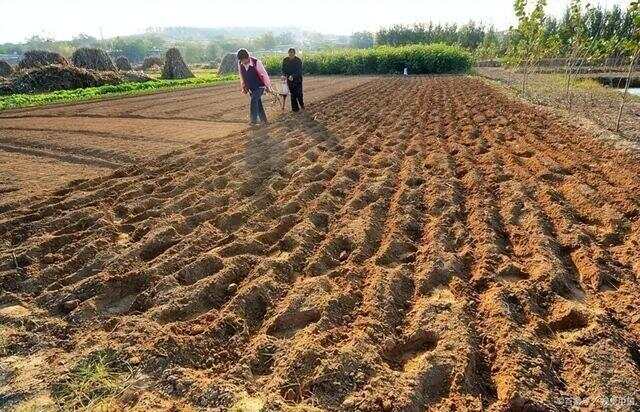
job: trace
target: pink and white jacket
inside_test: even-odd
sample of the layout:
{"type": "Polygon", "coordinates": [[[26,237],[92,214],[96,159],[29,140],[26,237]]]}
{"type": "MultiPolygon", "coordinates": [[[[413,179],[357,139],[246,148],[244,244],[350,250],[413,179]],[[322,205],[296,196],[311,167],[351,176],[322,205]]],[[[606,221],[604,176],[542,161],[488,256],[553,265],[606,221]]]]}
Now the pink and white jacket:
{"type": "MultiPolygon", "coordinates": [[[[269,76],[262,62],[256,58],[250,57],[249,64],[245,66],[245,70],[254,65],[255,62],[255,68],[257,73],[265,87],[271,89],[271,81],[269,76]]],[[[238,71],[240,76],[240,80],[242,89],[244,91],[246,86],[242,72],[242,63],[238,62],[238,71]]]]}

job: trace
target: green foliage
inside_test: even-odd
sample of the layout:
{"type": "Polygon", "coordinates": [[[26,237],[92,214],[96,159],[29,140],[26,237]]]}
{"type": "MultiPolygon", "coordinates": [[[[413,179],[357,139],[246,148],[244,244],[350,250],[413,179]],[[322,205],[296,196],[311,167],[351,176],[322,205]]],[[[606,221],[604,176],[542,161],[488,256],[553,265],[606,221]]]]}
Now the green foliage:
{"type": "Polygon", "coordinates": [[[362,49],[371,48],[374,46],[375,42],[374,34],[370,32],[365,31],[361,32],[357,32],[352,34],[350,42],[350,46],[355,49],[362,49]]]}
{"type": "Polygon", "coordinates": [[[395,45],[441,43],[460,45],[473,51],[477,58],[487,59],[506,55],[508,63],[520,64],[527,47],[538,52],[539,57],[551,57],[568,56],[574,54],[575,39],[576,35],[583,39],[579,50],[600,53],[592,57],[605,57],[628,56],[633,54],[634,30],[634,13],[633,8],[637,0],[633,1],[628,9],[624,10],[617,5],[607,8],[584,6],[573,0],[562,17],[558,19],[552,16],[545,16],[538,4],[530,14],[527,13],[527,1],[519,0],[515,4],[519,22],[518,28],[511,29],[506,35],[498,35],[492,27],[470,22],[462,27],[454,24],[436,25],[432,24],[396,25],[378,30],[375,39],[377,45],[395,45]],[[523,34],[534,35],[530,44],[518,44],[519,49],[513,46],[520,43],[523,34]],[[534,29],[543,31],[537,37],[530,31],[534,29]]]}
{"type": "Polygon", "coordinates": [[[631,31],[632,33],[632,38],[635,40],[640,41],[640,0],[635,0],[631,2],[629,9],[629,13],[631,17],[632,22],[633,22],[631,31]]]}
{"type": "Polygon", "coordinates": [[[173,46],[179,49],[184,60],[188,63],[202,63],[207,61],[207,44],[203,42],[193,41],[181,41],[183,42],[174,43],[173,46]]]}
{"type": "MultiPolygon", "coordinates": [[[[371,74],[384,74],[401,73],[406,66],[411,74],[444,73],[457,73],[469,71],[473,63],[473,59],[470,53],[459,47],[442,44],[433,44],[429,45],[416,45],[397,47],[382,46],[370,49],[350,49],[328,52],[304,54],[303,58],[305,74],[326,75],[344,74],[348,75],[371,74]]],[[[264,64],[270,74],[280,74],[282,58],[279,54],[265,57],[264,64]]]]}
{"type": "Polygon", "coordinates": [[[267,32],[260,36],[255,40],[255,48],[262,50],[272,50],[277,46],[277,42],[276,38],[272,32],[267,32]]]}
{"type": "Polygon", "coordinates": [[[226,81],[235,80],[238,76],[219,76],[210,74],[189,79],[169,80],[157,80],[141,83],[125,83],[117,85],[109,85],[98,87],[84,88],[72,90],[66,90],[37,94],[17,94],[0,97],[0,111],[8,109],[42,105],[63,102],[72,102],[96,99],[109,96],[128,95],[138,94],[163,89],[194,87],[226,81]]]}
{"type": "Polygon", "coordinates": [[[455,24],[437,25],[430,23],[428,25],[420,23],[412,25],[395,25],[388,28],[382,28],[376,34],[376,43],[379,45],[402,46],[401,45],[442,43],[454,45],[460,45],[471,49],[475,49],[482,43],[487,32],[494,29],[491,27],[487,28],[483,25],[472,21],[464,25],[460,26],[455,24]]]}
{"type": "Polygon", "coordinates": [[[505,52],[503,43],[498,35],[491,26],[488,31],[484,35],[482,43],[475,49],[474,54],[477,59],[489,59],[504,55],[504,51],[505,52]]]}
{"type": "Polygon", "coordinates": [[[206,59],[211,62],[215,62],[217,63],[221,61],[223,51],[221,47],[218,43],[214,42],[210,42],[206,50],[206,59]]]}
{"type": "Polygon", "coordinates": [[[112,50],[117,55],[123,55],[128,58],[131,62],[140,62],[146,57],[152,54],[157,54],[166,47],[164,40],[155,35],[145,35],[143,36],[117,37],[106,41],[102,46],[108,50],[112,50]]]}
{"type": "Polygon", "coordinates": [[[526,66],[533,61],[543,57],[547,48],[547,36],[543,24],[545,16],[544,11],[546,4],[546,0],[537,0],[535,6],[532,11],[527,12],[527,0],[514,0],[514,10],[515,14],[518,19],[518,26],[511,33],[512,42],[508,51],[507,59],[508,63],[515,64],[523,64],[526,66]]]}

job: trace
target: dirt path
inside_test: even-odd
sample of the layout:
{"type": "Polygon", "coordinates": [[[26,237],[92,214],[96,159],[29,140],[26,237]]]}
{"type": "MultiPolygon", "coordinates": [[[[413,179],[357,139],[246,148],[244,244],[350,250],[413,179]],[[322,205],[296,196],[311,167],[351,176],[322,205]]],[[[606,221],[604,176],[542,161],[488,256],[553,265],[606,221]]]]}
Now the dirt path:
{"type": "Polygon", "coordinates": [[[639,157],[555,121],[536,108],[511,99],[475,78],[382,78],[333,95],[301,116],[287,115],[267,129],[206,140],[164,156],[58,190],[54,195],[1,211],[0,321],[6,330],[6,355],[0,362],[7,378],[0,380],[0,397],[14,404],[35,393],[45,397],[76,362],[107,346],[138,373],[131,389],[116,402],[141,410],[180,405],[227,408],[249,395],[277,411],[287,404],[312,406],[325,410],[563,410],[580,405],[598,410],[608,401],[621,410],[631,410],[640,403],[640,328],[638,275],[640,271],[639,157]]]}
{"type": "MultiPolygon", "coordinates": [[[[241,94],[237,83],[202,88],[164,92],[136,97],[0,112],[0,193],[3,197],[0,203],[9,202],[18,205],[27,198],[46,194],[64,184],[107,174],[112,170],[188,146],[205,138],[219,138],[247,128],[247,98],[241,94]]],[[[309,103],[371,80],[365,77],[309,77],[304,85],[309,103]]],[[[271,119],[282,113],[280,109],[269,99],[264,98],[271,119]]]]}

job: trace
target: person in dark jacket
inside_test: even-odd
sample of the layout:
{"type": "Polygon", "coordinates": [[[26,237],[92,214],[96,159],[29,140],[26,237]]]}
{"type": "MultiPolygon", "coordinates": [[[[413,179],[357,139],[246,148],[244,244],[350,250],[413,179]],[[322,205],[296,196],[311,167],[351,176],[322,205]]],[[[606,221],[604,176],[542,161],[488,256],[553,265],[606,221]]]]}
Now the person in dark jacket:
{"type": "Polygon", "coordinates": [[[264,66],[261,61],[249,55],[247,49],[241,49],[237,51],[238,67],[242,92],[250,94],[250,124],[254,126],[258,125],[258,118],[264,126],[268,123],[266,114],[262,102],[261,98],[265,91],[269,92],[271,89],[271,82],[268,74],[264,66]]]}
{"type": "Polygon", "coordinates": [[[298,112],[300,109],[304,110],[303,89],[303,64],[301,59],[296,56],[296,49],[290,48],[288,52],[288,57],[284,58],[282,64],[282,72],[287,81],[291,97],[291,104],[293,112],[298,112]]]}

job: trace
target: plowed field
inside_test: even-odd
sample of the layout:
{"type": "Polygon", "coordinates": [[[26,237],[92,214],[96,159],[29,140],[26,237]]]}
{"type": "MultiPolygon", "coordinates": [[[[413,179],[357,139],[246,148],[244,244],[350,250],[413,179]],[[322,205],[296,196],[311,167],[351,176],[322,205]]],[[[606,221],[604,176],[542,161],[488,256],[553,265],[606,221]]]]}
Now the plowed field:
{"type": "MultiPolygon", "coordinates": [[[[269,411],[301,406],[330,410],[402,411],[443,410],[566,410],[572,407],[634,409],[640,404],[640,288],[639,155],[597,139],[538,108],[512,99],[479,79],[462,77],[409,78],[387,77],[351,87],[312,105],[304,115],[285,115],[269,127],[206,140],[92,180],[73,183],[44,198],[2,209],[0,216],[0,320],[8,332],[0,371],[0,398],[15,402],[56,386],[75,363],[106,347],[136,371],[136,379],[118,401],[139,410],[179,406],[230,408],[242,397],[263,401],[269,411]]],[[[129,107],[141,111],[158,109],[132,100],[129,107]]],[[[125,100],[114,104],[113,110],[125,110],[125,100]]],[[[156,114],[171,117],[171,110],[156,114]]]]}
{"type": "MultiPolygon", "coordinates": [[[[104,175],[120,167],[136,163],[176,149],[186,147],[203,139],[220,137],[245,129],[248,121],[247,97],[240,94],[238,82],[188,90],[164,92],[130,98],[91,102],[53,107],[0,112],[0,194],[4,195],[0,202],[11,200],[19,205],[24,199],[50,192],[67,183],[104,175]]],[[[304,82],[307,99],[311,102],[368,81],[367,77],[311,77],[304,82]]],[[[280,113],[280,108],[265,97],[265,105],[272,119],[280,113]]]]}

